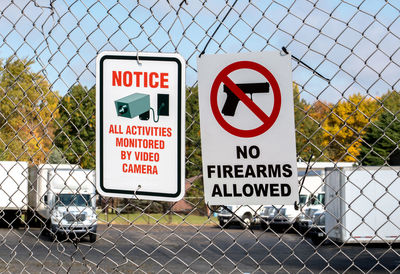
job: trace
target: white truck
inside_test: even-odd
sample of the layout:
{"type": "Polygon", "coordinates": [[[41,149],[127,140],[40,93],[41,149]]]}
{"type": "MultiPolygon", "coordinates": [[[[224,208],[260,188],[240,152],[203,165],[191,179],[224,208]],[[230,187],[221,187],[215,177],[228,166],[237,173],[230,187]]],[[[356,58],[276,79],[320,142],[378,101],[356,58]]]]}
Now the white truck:
{"type": "Polygon", "coordinates": [[[220,226],[226,228],[235,223],[240,225],[243,229],[252,225],[259,222],[259,215],[262,209],[262,206],[256,205],[241,206],[237,205],[230,205],[223,207],[221,207],[217,215],[219,222],[220,226]]]}
{"type": "Polygon", "coordinates": [[[300,195],[300,203],[307,207],[309,206],[321,204],[323,202],[325,193],[325,188],[324,179],[326,175],[326,168],[343,167],[353,167],[355,163],[351,162],[315,162],[311,164],[309,168],[307,168],[307,163],[303,162],[297,162],[298,174],[298,179],[302,184],[300,195]]]}
{"type": "Polygon", "coordinates": [[[302,184],[301,188],[300,188],[298,209],[293,205],[283,205],[285,206],[275,205],[275,210],[270,210],[269,216],[261,215],[264,220],[264,224],[268,224],[278,230],[283,231],[291,227],[297,229],[306,230],[302,227],[312,221],[308,214],[313,211],[319,210],[323,208],[323,203],[321,202],[324,198],[325,193],[324,188],[323,179],[325,175],[325,167],[333,163],[319,162],[314,163],[307,171],[307,164],[301,162],[296,165],[298,165],[298,179],[302,184]]]}
{"type": "Polygon", "coordinates": [[[26,212],[28,203],[28,166],[27,162],[1,161],[0,164],[0,201],[1,221],[7,226],[13,227],[15,228],[21,226],[21,217],[26,212]]]}
{"type": "Polygon", "coordinates": [[[314,162],[307,170],[307,163],[303,162],[297,162],[298,172],[298,176],[299,182],[302,182],[302,186],[300,192],[300,199],[299,208],[301,211],[295,222],[295,227],[299,229],[299,231],[303,233],[308,231],[312,223],[312,216],[318,211],[324,210],[325,200],[325,186],[324,179],[326,175],[326,168],[343,167],[354,167],[354,162],[314,162]]]}
{"type": "Polygon", "coordinates": [[[33,210],[29,216],[35,216],[41,218],[41,223],[45,226],[44,231],[52,238],[63,235],[73,234],[76,235],[88,235],[91,242],[96,241],[97,223],[97,216],[95,210],[96,201],[95,178],[94,171],[82,169],[78,166],[74,165],[58,165],[44,164],[46,165],[32,166],[29,170],[30,183],[29,202],[30,209],[33,210]]]}
{"type": "MultiPolygon", "coordinates": [[[[260,223],[264,230],[270,225],[282,228],[294,226],[298,229],[300,219],[307,217],[304,213],[306,209],[319,210],[323,209],[323,202],[325,198],[324,184],[325,168],[330,167],[349,167],[354,165],[354,163],[346,162],[340,162],[336,163],[330,162],[316,162],[312,163],[311,167],[307,168],[307,163],[303,162],[297,162],[298,174],[298,178],[303,184],[299,196],[299,200],[300,210],[295,209],[294,205],[287,205],[283,206],[279,205],[267,205],[263,207],[258,205],[242,206],[226,206],[229,210],[222,208],[218,214],[218,217],[221,227],[227,227],[232,223],[239,223],[243,228],[251,224],[260,223]],[[235,217],[228,210],[235,212],[235,217]],[[306,177],[303,182],[303,177],[307,171],[306,177]]],[[[309,216],[309,223],[311,221],[309,216]]]]}
{"type": "Polygon", "coordinates": [[[400,192],[400,167],[366,166],[361,166],[356,168],[345,168],[327,169],[326,174],[326,197],[325,230],[329,239],[342,243],[387,243],[400,242],[400,210],[399,206],[400,192]]]}

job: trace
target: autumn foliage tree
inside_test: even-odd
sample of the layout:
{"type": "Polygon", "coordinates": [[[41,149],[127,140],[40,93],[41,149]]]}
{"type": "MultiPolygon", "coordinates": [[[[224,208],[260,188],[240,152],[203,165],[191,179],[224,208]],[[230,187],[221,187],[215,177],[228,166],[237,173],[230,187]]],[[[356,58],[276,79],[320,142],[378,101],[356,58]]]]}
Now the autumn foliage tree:
{"type": "Polygon", "coordinates": [[[19,59],[13,56],[0,64],[0,160],[25,161],[29,161],[37,164],[45,162],[49,157],[55,130],[53,121],[58,117],[57,105],[59,100],[57,93],[50,90],[49,84],[42,74],[33,72],[32,70],[33,60],[19,59]]]}
{"type": "Polygon", "coordinates": [[[356,161],[356,160],[360,153],[360,148],[363,134],[364,134],[368,125],[377,119],[377,112],[378,106],[375,100],[363,96],[359,93],[351,95],[348,99],[341,99],[337,104],[332,107],[332,111],[328,115],[322,125],[324,130],[322,145],[324,149],[324,155],[328,157],[330,160],[339,161],[356,161]]]}

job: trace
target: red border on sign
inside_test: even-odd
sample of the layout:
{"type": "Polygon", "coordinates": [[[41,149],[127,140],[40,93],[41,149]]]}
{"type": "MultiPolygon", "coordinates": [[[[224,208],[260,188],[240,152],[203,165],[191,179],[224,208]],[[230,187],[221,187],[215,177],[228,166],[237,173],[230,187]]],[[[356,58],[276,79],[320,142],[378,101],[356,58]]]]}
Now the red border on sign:
{"type": "Polygon", "coordinates": [[[224,68],[216,77],[212,86],[210,96],[211,109],[218,123],[228,132],[235,136],[247,138],[259,136],[267,131],[275,122],[279,114],[281,106],[281,92],[278,83],[272,74],[268,69],[257,63],[249,61],[240,61],[231,64],[224,68]],[[274,96],[274,105],[270,117],[266,114],[253,102],[252,102],[248,96],[244,94],[228,76],[232,72],[241,69],[249,69],[257,71],[267,79],[272,89],[274,96]],[[239,129],[230,125],[223,117],[218,107],[217,98],[219,88],[222,83],[225,83],[240,100],[264,123],[256,128],[248,130],[239,129]]]}

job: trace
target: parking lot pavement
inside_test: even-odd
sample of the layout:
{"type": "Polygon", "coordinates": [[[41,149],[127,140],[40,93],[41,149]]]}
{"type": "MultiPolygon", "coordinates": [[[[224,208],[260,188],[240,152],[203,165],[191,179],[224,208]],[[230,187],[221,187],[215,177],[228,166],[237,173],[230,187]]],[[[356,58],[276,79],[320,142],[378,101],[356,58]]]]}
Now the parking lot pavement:
{"type": "Polygon", "coordinates": [[[308,272],[333,271],[342,272],[347,270],[381,272],[394,271],[400,264],[400,246],[391,248],[387,245],[377,245],[365,248],[359,245],[339,246],[335,244],[328,244],[316,247],[307,239],[295,233],[278,234],[271,231],[265,232],[258,228],[242,230],[239,226],[223,230],[216,226],[195,227],[191,226],[164,226],[159,224],[142,226],[100,225],[98,229],[98,241],[93,244],[86,239],[79,242],[63,239],[59,242],[51,242],[47,237],[40,235],[39,228],[11,230],[4,228],[0,228],[0,271],[19,272],[25,270],[30,272],[45,271],[63,272],[102,271],[109,272],[115,270],[126,272],[140,270],[146,272],[157,272],[163,269],[175,273],[179,273],[189,269],[195,272],[206,272],[212,270],[222,272],[273,272],[279,270],[294,272],[301,270],[308,272]]]}

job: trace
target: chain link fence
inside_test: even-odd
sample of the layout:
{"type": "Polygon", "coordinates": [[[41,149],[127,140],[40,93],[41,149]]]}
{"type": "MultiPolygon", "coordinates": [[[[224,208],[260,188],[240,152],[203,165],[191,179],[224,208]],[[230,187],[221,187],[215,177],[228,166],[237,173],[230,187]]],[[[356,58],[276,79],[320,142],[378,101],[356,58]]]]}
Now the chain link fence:
{"type": "Polygon", "coordinates": [[[0,85],[0,270],[6,272],[219,272],[338,272],[398,272],[400,263],[399,247],[395,242],[400,242],[400,167],[400,94],[400,15],[399,2],[370,0],[338,1],[307,0],[263,1],[220,0],[214,1],[185,0],[133,1],[10,0],[0,2],[0,54],[1,58],[0,85]],[[300,205],[282,207],[273,205],[211,208],[204,204],[203,196],[196,59],[203,54],[253,52],[269,50],[288,52],[292,55],[293,85],[300,192],[300,205]],[[186,61],[186,196],[181,202],[171,203],[95,196],[95,101],[96,55],[105,50],[141,52],[178,52],[186,61]],[[51,181],[65,194],[47,188],[51,181]],[[69,224],[57,230],[55,223],[69,224]],[[66,209],[63,214],[55,212],[57,207],[66,209]]]}

